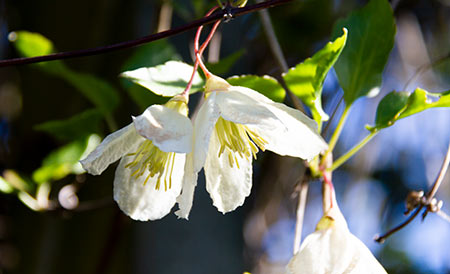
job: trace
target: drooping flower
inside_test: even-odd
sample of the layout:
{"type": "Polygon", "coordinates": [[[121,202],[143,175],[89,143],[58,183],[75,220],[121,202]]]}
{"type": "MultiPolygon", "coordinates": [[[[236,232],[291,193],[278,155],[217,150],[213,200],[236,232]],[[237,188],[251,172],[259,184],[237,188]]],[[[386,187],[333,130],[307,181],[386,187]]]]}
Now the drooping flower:
{"type": "Polygon", "coordinates": [[[187,218],[192,205],[193,195],[196,184],[198,172],[204,167],[206,179],[206,187],[215,205],[221,213],[225,213],[233,210],[242,204],[250,192],[252,184],[252,157],[256,158],[256,153],[260,150],[269,150],[281,155],[291,156],[309,160],[327,148],[326,144],[317,133],[317,126],[315,122],[299,111],[273,101],[258,92],[248,88],[231,85],[223,79],[216,76],[209,76],[205,86],[205,93],[206,99],[196,115],[194,123],[194,146],[193,151],[189,156],[186,164],[183,191],[178,200],[180,210],[175,213],[182,218],[187,218]]]}
{"type": "Polygon", "coordinates": [[[355,236],[349,230],[345,220],[336,203],[334,203],[333,207],[322,217],[317,226],[316,231],[306,237],[301,246],[299,251],[291,260],[288,265],[286,274],[301,274],[305,273],[324,274],[340,274],[344,273],[353,274],[358,274],[363,273],[372,274],[387,273],[384,269],[372,254],[368,248],[355,236]]]}
{"type": "Polygon", "coordinates": [[[153,105],[147,108],[143,114],[134,118],[131,124],[107,136],[96,149],[81,161],[83,168],[91,174],[99,175],[112,163],[121,158],[119,165],[116,170],[114,181],[114,198],[121,210],[134,219],[142,221],[160,219],[169,213],[181,191],[186,155],[192,148],[192,134],[193,130],[191,120],[187,118],[188,110],[185,98],[177,95],[164,105],[153,105]]]}

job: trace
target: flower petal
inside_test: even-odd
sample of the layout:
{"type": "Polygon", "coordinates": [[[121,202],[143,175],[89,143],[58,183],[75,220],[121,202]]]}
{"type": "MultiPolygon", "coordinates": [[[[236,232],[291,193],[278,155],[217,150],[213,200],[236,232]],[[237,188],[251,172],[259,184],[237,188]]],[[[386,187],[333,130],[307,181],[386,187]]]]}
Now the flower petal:
{"type": "Polygon", "coordinates": [[[145,110],[143,114],[133,119],[133,122],[137,131],[141,136],[153,141],[153,144],[157,146],[161,151],[168,152],[188,153],[191,151],[192,135],[193,130],[191,121],[185,116],[174,110],[161,105],[152,105],[145,110]]]}
{"type": "Polygon", "coordinates": [[[86,158],[80,161],[84,169],[89,173],[93,175],[98,175],[102,173],[108,166],[110,164],[116,161],[127,153],[138,143],[144,139],[137,133],[133,124],[129,124],[129,125],[107,136],[96,149],[89,154],[86,158]]]}
{"type": "Polygon", "coordinates": [[[232,211],[243,204],[246,197],[250,194],[252,183],[252,158],[241,158],[238,154],[234,155],[238,161],[239,168],[235,162],[231,168],[227,150],[218,157],[220,146],[216,132],[214,131],[210,141],[209,149],[204,168],[206,180],[206,188],[212,198],[214,206],[216,206],[220,212],[225,213],[232,211]]]}
{"type": "Polygon", "coordinates": [[[195,140],[193,151],[194,149],[193,161],[194,159],[193,167],[195,172],[199,172],[203,166],[205,162],[207,156],[209,144],[211,138],[211,134],[213,130],[219,116],[219,109],[216,103],[216,93],[213,92],[207,97],[201,106],[195,118],[194,125],[194,142],[195,140]]]}
{"type": "Polygon", "coordinates": [[[345,220],[337,205],[334,195],[333,198],[334,206],[326,213],[317,226],[317,230],[313,233],[307,236],[303,242],[298,253],[292,258],[287,267],[287,274],[314,273],[333,273],[337,274],[344,273],[356,274],[361,273],[369,273],[377,274],[386,272],[367,247],[356,237],[349,231],[345,220]]]}
{"type": "Polygon", "coordinates": [[[156,190],[155,187],[158,175],[151,178],[143,185],[149,173],[147,170],[142,176],[136,178],[131,176],[131,168],[124,168],[128,163],[132,161],[134,157],[123,157],[116,171],[114,182],[114,199],[118,204],[122,211],[133,219],[143,221],[160,219],[169,213],[174,205],[181,191],[181,186],[184,173],[184,167],[186,155],[176,153],[174,163],[172,177],[172,183],[171,188],[165,191],[163,181],[159,190],[156,190]]]}
{"type": "Polygon", "coordinates": [[[174,213],[180,218],[188,219],[189,214],[192,207],[195,188],[197,183],[198,172],[195,172],[193,168],[193,154],[191,153],[187,155],[185,167],[185,174],[183,179],[182,192],[177,198],[177,202],[179,206],[179,210],[174,213]]]}
{"type": "Polygon", "coordinates": [[[268,144],[264,147],[278,154],[298,157],[309,160],[327,148],[326,144],[317,132],[317,124],[301,112],[285,105],[275,102],[253,90],[242,87],[232,87],[227,93],[223,92],[224,96],[238,98],[237,93],[242,102],[249,106],[247,111],[241,111],[238,115],[233,109],[232,104],[236,105],[234,99],[222,100],[221,108],[222,116],[225,119],[246,125],[266,140],[268,144]],[[265,113],[261,111],[256,117],[255,104],[261,109],[265,108],[265,113]],[[259,118],[255,120],[248,115],[259,118]],[[252,104],[251,101],[258,102],[252,104]]]}
{"type": "MultiPolygon", "coordinates": [[[[265,126],[267,130],[271,130],[273,124],[276,123],[281,124],[275,115],[267,109],[267,104],[261,101],[256,100],[242,92],[233,89],[238,87],[231,87],[230,91],[225,91],[217,92],[217,104],[220,109],[220,116],[226,120],[241,124],[257,124],[261,126],[265,126]]],[[[243,88],[245,92],[247,90],[252,91],[251,89],[243,88]]]]}

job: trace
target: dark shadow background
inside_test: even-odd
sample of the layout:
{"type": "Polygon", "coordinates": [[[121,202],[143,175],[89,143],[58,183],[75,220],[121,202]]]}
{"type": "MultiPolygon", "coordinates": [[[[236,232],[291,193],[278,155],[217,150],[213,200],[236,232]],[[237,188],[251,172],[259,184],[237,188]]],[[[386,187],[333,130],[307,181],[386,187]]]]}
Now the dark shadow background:
{"type": "MultiPolygon", "coordinates": [[[[83,212],[35,212],[26,207],[13,195],[0,194],[0,273],[168,273],[283,273],[284,266],[291,256],[294,231],[296,198],[293,194],[296,180],[301,168],[299,161],[266,153],[260,155],[254,167],[254,187],[244,206],[224,216],[213,207],[201,174],[189,221],[179,220],[172,214],[158,221],[142,223],[133,221],[122,214],[112,200],[112,184],[115,166],[111,166],[102,176],[95,177],[87,175],[70,176],[52,184],[52,196],[56,195],[61,187],[76,180],[82,184],[78,194],[81,201],[107,200],[106,206],[83,212]]],[[[403,221],[404,199],[410,190],[427,189],[434,179],[442,162],[450,134],[450,114],[448,109],[435,109],[401,121],[381,134],[353,160],[335,173],[334,180],[340,204],[352,232],[365,242],[390,273],[450,273],[450,224],[436,216],[428,216],[423,225],[417,220],[382,245],[372,242],[373,235],[403,221]]],[[[55,1],[2,0],[0,6],[0,58],[5,59],[19,56],[6,38],[11,31],[24,30],[40,33],[52,40],[59,52],[101,46],[140,37],[156,31],[162,1],[141,0],[55,1]]],[[[67,118],[89,107],[90,103],[65,82],[31,66],[0,68],[0,96],[6,87],[15,90],[21,99],[20,110],[10,115],[2,114],[0,126],[0,170],[12,169],[30,175],[49,152],[63,144],[47,135],[32,129],[34,125],[50,120],[67,118]]],[[[382,93],[374,99],[361,99],[355,105],[336,153],[343,153],[366,135],[365,124],[373,123],[377,103],[384,94],[394,89],[400,90],[418,68],[449,54],[450,44],[450,3],[446,0],[405,0],[392,2],[398,27],[395,46],[385,71],[382,93]]],[[[293,66],[313,54],[329,41],[334,22],[367,1],[317,0],[304,0],[269,10],[289,66],[293,66]]],[[[244,48],[244,54],[224,76],[251,74],[279,76],[280,72],[269,49],[257,14],[247,14],[221,26],[221,58],[244,48]]],[[[103,78],[120,90],[120,107],[113,113],[119,127],[130,123],[130,116],[140,114],[141,110],[132,100],[117,77],[127,60],[138,49],[128,49],[117,52],[64,61],[70,68],[103,78]]],[[[446,59],[410,84],[408,92],[419,86],[433,92],[449,90],[450,64],[446,59]]],[[[172,26],[178,26],[202,16],[216,2],[212,0],[174,1],[172,26]]],[[[304,236],[312,232],[321,215],[320,184],[312,184],[306,214],[304,236]]],[[[190,54],[194,34],[193,30],[167,39],[185,62],[192,63],[190,54]]],[[[342,93],[333,72],[327,78],[324,93],[325,111],[331,113],[342,93]]],[[[437,197],[448,202],[450,194],[448,175],[437,197]]],[[[103,136],[109,133],[105,124],[100,131],[103,136]]],[[[449,207],[444,205],[444,211],[450,212],[449,207]]]]}

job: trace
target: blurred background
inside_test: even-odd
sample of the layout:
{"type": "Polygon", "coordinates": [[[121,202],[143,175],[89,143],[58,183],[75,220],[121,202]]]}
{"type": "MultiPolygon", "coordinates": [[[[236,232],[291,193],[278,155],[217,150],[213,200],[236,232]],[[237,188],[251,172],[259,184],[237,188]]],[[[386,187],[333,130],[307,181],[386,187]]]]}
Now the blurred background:
{"type": "MultiPolygon", "coordinates": [[[[259,155],[254,167],[253,189],[245,204],[234,212],[223,215],[214,208],[205,188],[204,178],[201,172],[189,221],[178,220],[173,213],[158,221],[137,223],[122,214],[112,199],[112,184],[115,166],[110,166],[104,174],[96,177],[84,174],[78,165],[78,159],[110,132],[131,122],[131,115],[139,115],[147,105],[165,101],[149,92],[118,77],[121,72],[143,66],[153,66],[174,58],[192,64],[192,45],[194,34],[193,30],[151,44],[106,54],[37,65],[16,66],[0,69],[0,191],[0,273],[243,273],[282,273],[292,254],[297,198],[295,188],[302,166],[299,160],[266,152],[259,155]]],[[[382,132],[348,163],[335,172],[333,178],[339,203],[353,233],[365,243],[390,273],[450,273],[450,223],[431,213],[422,223],[419,218],[382,244],[376,243],[372,238],[403,221],[406,195],[412,190],[428,190],[437,175],[447,149],[450,133],[450,109],[432,109],[400,121],[382,132]]],[[[107,45],[140,37],[197,19],[217,3],[212,0],[170,1],[144,0],[52,1],[1,0],[0,5],[0,59],[22,57],[22,53],[8,41],[15,36],[10,32],[23,30],[39,33],[53,42],[54,51],[67,51],[107,45]]],[[[391,0],[397,26],[395,44],[384,72],[382,91],[377,97],[360,99],[355,103],[334,156],[346,151],[369,133],[363,126],[373,124],[377,104],[386,93],[395,90],[413,91],[418,86],[432,92],[442,92],[450,88],[450,2],[446,0],[391,0]]],[[[304,0],[269,9],[278,38],[289,65],[293,66],[314,54],[329,41],[335,21],[368,2],[353,0],[304,0]]],[[[220,27],[205,57],[213,72],[225,77],[244,74],[280,76],[281,72],[269,47],[257,12],[234,19],[220,27]]],[[[308,194],[303,237],[312,232],[322,213],[320,183],[312,183],[308,194]]],[[[325,111],[331,115],[342,95],[335,73],[330,71],[323,90],[325,111]]],[[[436,197],[444,201],[443,211],[450,213],[450,176],[446,176],[436,197]]],[[[193,109],[199,97],[197,93],[191,103],[193,109]]]]}

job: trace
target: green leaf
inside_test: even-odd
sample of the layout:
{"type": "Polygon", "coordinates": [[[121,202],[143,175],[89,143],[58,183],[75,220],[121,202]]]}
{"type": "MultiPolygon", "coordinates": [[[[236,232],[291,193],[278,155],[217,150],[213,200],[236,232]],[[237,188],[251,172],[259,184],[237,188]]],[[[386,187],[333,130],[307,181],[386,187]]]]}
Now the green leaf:
{"type": "MultiPolygon", "coordinates": [[[[171,60],[181,60],[181,58],[176,51],[176,49],[166,40],[159,40],[139,47],[125,63],[122,67],[122,71],[134,70],[143,67],[153,67],[171,60]]],[[[166,103],[167,99],[148,91],[149,90],[139,85],[137,85],[127,80],[122,78],[120,82],[124,88],[125,88],[129,95],[140,108],[143,112],[149,105],[166,103]]]]}
{"type": "MultiPolygon", "coordinates": [[[[153,67],[145,67],[130,71],[126,71],[120,75],[148,89],[154,93],[166,97],[172,97],[183,92],[189,81],[193,71],[193,67],[182,62],[176,61],[169,61],[164,64],[153,67]]],[[[203,88],[204,81],[200,76],[198,72],[196,72],[194,78],[192,87],[190,91],[191,94],[198,91],[203,88]]]]}
{"type": "Polygon", "coordinates": [[[274,101],[278,102],[282,102],[285,97],[285,91],[275,78],[269,76],[245,75],[240,76],[234,76],[227,79],[230,84],[234,86],[241,86],[249,88],[259,92],[274,101]]]}
{"type": "Polygon", "coordinates": [[[377,108],[375,122],[375,126],[367,126],[366,128],[371,131],[374,131],[391,126],[398,120],[423,111],[430,108],[441,107],[450,107],[450,91],[442,93],[430,93],[422,89],[418,88],[412,93],[402,92],[391,92],[384,97],[380,102],[377,108]]]}
{"type": "Polygon", "coordinates": [[[14,190],[14,189],[9,182],[7,182],[1,175],[0,177],[0,192],[4,193],[9,194],[15,191],[14,190]]]}
{"type": "Polygon", "coordinates": [[[62,120],[58,120],[50,121],[36,125],[33,129],[41,131],[53,136],[59,140],[64,141],[69,141],[73,140],[78,139],[87,135],[98,132],[98,127],[102,117],[101,113],[96,109],[91,109],[80,113],[68,119],[62,120]]]}
{"type": "Polygon", "coordinates": [[[240,50],[235,52],[229,55],[224,58],[221,58],[219,62],[215,63],[211,63],[207,64],[208,69],[214,74],[217,75],[222,75],[228,73],[235,63],[242,57],[246,50],[242,49],[240,50]]]}
{"type": "Polygon", "coordinates": [[[176,51],[176,49],[166,40],[159,40],[143,45],[138,48],[134,52],[126,61],[122,67],[122,71],[134,70],[143,67],[152,67],[157,65],[162,64],[170,60],[181,60],[181,58],[176,51]]]}
{"type": "Polygon", "coordinates": [[[166,97],[162,97],[153,93],[148,91],[149,90],[139,85],[134,84],[128,88],[127,87],[127,91],[132,99],[139,107],[141,111],[143,111],[153,104],[162,104],[166,103],[168,99],[166,97]]]}
{"type": "Polygon", "coordinates": [[[98,107],[102,114],[106,116],[110,114],[119,104],[119,97],[118,92],[112,85],[105,81],[99,78],[89,74],[81,73],[73,71],[68,71],[61,76],[70,83],[82,94],[97,107],[98,107]]]}
{"type": "MultiPolygon", "coordinates": [[[[26,57],[32,57],[50,54],[54,52],[54,47],[52,42],[41,34],[25,31],[17,31],[9,33],[9,39],[20,55],[26,57]]],[[[41,62],[34,65],[44,70],[49,73],[58,75],[61,71],[65,71],[67,69],[62,62],[55,60],[57,61],[45,62],[41,62]]]]}
{"type": "Polygon", "coordinates": [[[302,63],[291,69],[286,73],[282,75],[289,89],[305,103],[311,110],[314,119],[319,123],[328,120],[328,115],[323,111],[321,103],[321,95],[324,81],[327,74],[338,58],[342,51],[346,43],[347,35],[347,31],[344,27],[343,32],[345,33],[333,42],[329,42],[326,46],[311,57],[307,59],[302,63]]]}
{"type": "Polygon", "coordinates": [[[397,120],[401,112],[404,111],[407,105],[408,101],[409,94],[406,92],[396,92],[394,91],[387,94],[380,102],[377,108],[375,122],[375,126],[376,130],[390,126],[397,120]]]}
{"type": "MultiPolygon", "coordinates": [[[[38,63],[38,67],[42,69],[46,72],[62,78],[70,83],[98,108],[105,116],[109,115],[114,108],[118,105],[119,100],[118,91],[108,83],[98,78],[91,75],[77,72],[71,70],[60,61],[51,61],[51,62],[38,63]]],[[[54,47],[51,41],[40,34],[23,31],[19,31],[11,34],[13,42],[19,53],[25,57],[30,57],[49,54],[54,51],[54,47]]]]}
{"type": "Polygon", "coordinates": [[[351,105],[358,98],[364,96],[374,96],[378,94],[382,81],[382,73],[394,44],[394,39],[396,28],[392,8],[387,0],[371,0],[366,6],[359,10],[351,13],[347,18],[337,22],[334,27],[334,37],[337,37],[344,27],[348,29],[348,35],[347,44],[335,66],[336,73],[340,84],[344,91],[344,98],[347,105],[351,105]]]}
{"type": "Polygon", "coordinates": [[[89,153],[100,143],[100,139],[98,135],[93,134],[84,138],[77,140],[57,149],[49,154],[43,161],[42,166],[33,172],[32,177],[35,182],[39,184],[46,182],[49,182],[61,179],[70,174],[79,174],[84,173],[79,161],[89,153]]]}

